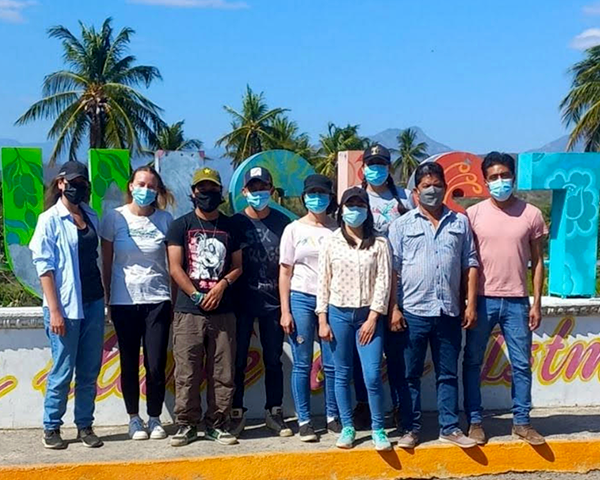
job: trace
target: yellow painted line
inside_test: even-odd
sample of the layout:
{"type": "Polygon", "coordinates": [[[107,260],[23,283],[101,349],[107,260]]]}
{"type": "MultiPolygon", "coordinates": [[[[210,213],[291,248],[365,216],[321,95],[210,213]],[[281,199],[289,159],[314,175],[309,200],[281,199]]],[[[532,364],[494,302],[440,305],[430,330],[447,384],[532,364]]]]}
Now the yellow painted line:
{"type": "Polygon", "coordinates": [[[138,462],[134,461],[112,462],[88,464],[68,464],[0,467],[0,479],[21,480],[86,480],[258,480],[389,480],[402,478],[461,477],[512,472],[529,472],[540,471],[585,473],[591,470],[600,469],[600,439],[584,440],[565,440],[554,440],[541,447],[533,447],[520,442],[492,443],[484,447],[464,450],[448,445],[435,445],[419,447],[411,451],[397,449],[391,452],[378,453],[371,449],[337,450],[211,457],[138,462]]]}

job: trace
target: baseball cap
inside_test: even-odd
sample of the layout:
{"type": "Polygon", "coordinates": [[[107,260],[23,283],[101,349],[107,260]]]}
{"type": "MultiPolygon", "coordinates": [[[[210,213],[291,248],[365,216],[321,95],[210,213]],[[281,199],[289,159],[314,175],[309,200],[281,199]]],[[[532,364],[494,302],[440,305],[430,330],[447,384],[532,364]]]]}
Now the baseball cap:
{"type": "Polygon", "coordinates": [[[305,178],[304,185],[303,194],[312,189],[317,188],[322,189],[329,193],[333,193],[333,184],[331,180],[327,177],[323,175],[317,174],[312,174],[305,178]]]}
{"type": "Polygon", "coordinates": [[[214,183],[218,185],[218,186],[222,186],[221,179],[219,172],[211,168],[207,167],[203,167],[203,168],[196,170],[193,176],[191,184],[192,187],[203,181],[209,181],[214,183]]]}
{"type": "Polygon", "coordinates": [[[369,198],[367,193],[365,189],[356,186],[350,188],[345,191],[342,197],[340,204],[343,205],[351,198],[358,198],[363,201],[368,205],[369,203],[369,198]]]}
{"type": "Polygon", "coordinates": [[[382,160],[386,163],[391,163],[391,157],[390,153],[388,149],[382,145],[378,144],[375,144],[370,147],[364,151],[363,157],[363,161],[366,165],[376,160],[382,160]]]}
{"type": "Polygon", "coordinates": [[[66,161],[61,167],[58,174],[58,177],[64,177],[68,181],[72,180],[79,177],[83,177],[85,180],[89,180],[89,175],[87,167],[83,163],[76,161],[66,161]]]}
{"type": "Polygon", "coordinates": [[[253,180],[259,180],[267,184],[273,185],[272,177],[270,173],[266,168],[260,167],[252,167],[245,173],[244,180],[244,185],[246,186],[253,180]]]}

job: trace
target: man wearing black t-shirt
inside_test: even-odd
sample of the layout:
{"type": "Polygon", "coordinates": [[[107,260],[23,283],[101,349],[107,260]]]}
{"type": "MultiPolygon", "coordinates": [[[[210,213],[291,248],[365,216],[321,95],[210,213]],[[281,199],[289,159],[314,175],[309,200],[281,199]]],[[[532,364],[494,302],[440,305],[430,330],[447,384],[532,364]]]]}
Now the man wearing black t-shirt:
{"type": "Polygon", "coordinates": [[[179,429],[171,439],[171,446],[183,446],[197,439],[197,426],[201,419],[200,387],[204,376],[207,382],[206,438],[227,445],[238,443],[236,438],[226,431],[234,389],[235,340],[236,323],[231,297],[230,287],[242,274],[242,255],[231,218],[219,213],[218,208],[222,201],[222,184],[218,172],[209,168],[202,168],[195,173],[192,182],[192,200],[196,209],[172,222],[167,236],[170,273],[179,287],[173,323],[173,353],[175,361],[175,415],[179,429]]]}
{"type": "Polygon", "coordinates": [[[266,168],[254,167],[246,172],[243,193],[248,204],[244,211],[233,217],[238,232],[242,251],[244,272],[236,286],[237,299],[235,307],[237,322],[237,347],[235,379],[236,388],[234,396],[231,423],[231,433],[237,436],[243,431],[245,425],[244,392],[245,371],[247,366],[248,353],[255,322],[258,318],[263,363],[265,367],[265,388],[266,392],[265,415],[266,426],[278,435],[285,437],[294,435],[284,421],[282,408],[283,396],[283,371],[281,357],[283,352],[284,332],[280,325],[281,310],[278,290],[279,246],[283,231],[290,222],[288,216],[269,206],[274,189],[271,174],[266,168]]]}

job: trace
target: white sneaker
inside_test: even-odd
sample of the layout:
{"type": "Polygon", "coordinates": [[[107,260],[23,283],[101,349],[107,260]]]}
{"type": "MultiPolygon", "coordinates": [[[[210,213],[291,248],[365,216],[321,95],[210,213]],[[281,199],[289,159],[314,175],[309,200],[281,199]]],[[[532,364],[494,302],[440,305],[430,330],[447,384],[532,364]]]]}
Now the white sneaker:
{"type": "Polygon", "coordinates": [[[146,430],[145,429],[144,423],[139,416],[135,416],[130,419],[129,426],[129,435],[131,439],[136,440],[146,440],[149,438],[146,430]]]}
{"type": "Polygon", "coordinates": [[[148,428],[150,432],[150,438],[155,440],[164,439],[168,436],[167,435],[163,427],[159,418],[157,417],[149,417],[148,428]]]}

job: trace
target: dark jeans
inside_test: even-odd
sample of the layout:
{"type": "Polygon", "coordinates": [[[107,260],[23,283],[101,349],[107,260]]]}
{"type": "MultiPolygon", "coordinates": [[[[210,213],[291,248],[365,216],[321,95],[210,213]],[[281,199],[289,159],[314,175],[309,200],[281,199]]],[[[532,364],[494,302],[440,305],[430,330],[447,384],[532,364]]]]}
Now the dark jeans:
{"type": "Polygon", "coordinates": [[[446,435],[459,429],[458,402],[458,359],[460,352],[462,338],[461,321],[459,317],[451,317],[444,314],[434,317],[426,317],[414,315],[405,312],[404,316],[407,322],[408,344],[405,350],[406,374],[412,402],[412,431],[420,431],[422,414],[421,407],[421,382],[428,345],[431,346],[432,358],[435,370],[440,430],[441,434],[446,435]]]}
{"type": "Polygon", "coordinates": [[[111,314],[118,340],[121,370],[121,389],[128,414],[137,414],[139,410],[139,366],[140,344],[142,344],[146,379],[147,412],[149,416],[160,417],[165,396],[165,373],[171,316],[171,301],[166,301],[157,304],[117,305],[111,307],[111,314]]]}
{"type": "Polygon", "coordinates": [[[482,422],[482,409],[480,385],[481,367],[483,362],[485,351],[494,327],[499,324],[507,346],[512,369],[511,393],[513,402],[514,425],[526,425],[530,423],[530,412],[532,408],[532,378],[531,363],[532,333],[528,327],[530,302],[527,297],[519,298],[485,297],[481,295],[478,299],[478,321],[475,328],[467,331],[463,364],[464,406],[468,422],[473,424],[482,422]]]}
{"type": "Polygon", "coordinates": [[[283,398],[283,370],[281,358],[283,353],[284,332],[280,325],[280,309],[270,311],[266,311],[258,317],[246,312],[237,312],[237,327],[236,331],[237,343],[235,370],[235,393],[233,399],[233,408],[243,408],[245,373],[247,367],[248,355],[251,339],[254,329],[254,320],[257,318],[259,329],[263,363],[265,368],[265,382],[266,398],[265,409],[269,410],[275,407],[282,406],[283,398]]]}

